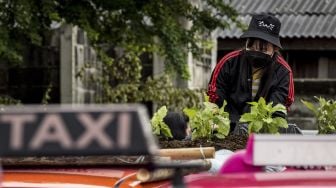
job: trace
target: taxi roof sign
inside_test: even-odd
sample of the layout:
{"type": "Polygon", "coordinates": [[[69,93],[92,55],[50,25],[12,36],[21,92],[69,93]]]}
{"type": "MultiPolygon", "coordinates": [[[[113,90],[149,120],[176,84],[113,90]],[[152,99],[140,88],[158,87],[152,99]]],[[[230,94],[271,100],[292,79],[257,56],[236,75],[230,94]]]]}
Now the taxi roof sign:
{"type": "Polygon", "coordinates": [[[253,152],[253,164],[259,166],[274,165],[297,166],[336,166],[336,154],[335,150],[336,146],[336,137],[333,135],[310,135],[306,136],[298,135],[261,135],[254,135],[250,138],[249,142],[253,140],[251,145],[253,152]]]}
{"type": "Polygon", "coordinates": [[[143,106],[134,104],[114,104],[112,105],[66,105],[30,106],[13,106],[5,107],[0,113],[0,156],[6,157],[21,156],[51,156],[70,155],[74,156],[91,155],[152,155],[158,152],[158,146],[152,134],[149,119],[146,110],[143,106]]]}

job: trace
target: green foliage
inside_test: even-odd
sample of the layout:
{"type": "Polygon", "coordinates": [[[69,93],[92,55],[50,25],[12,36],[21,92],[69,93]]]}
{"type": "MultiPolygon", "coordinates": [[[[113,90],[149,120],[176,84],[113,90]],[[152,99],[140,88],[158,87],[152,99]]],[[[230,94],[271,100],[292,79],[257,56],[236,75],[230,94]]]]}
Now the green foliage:
{"type": "Polygon", "coordinates": [[[181,88],[176,88],[172,83],[172,82],[167,74],[157,78],[148,78],[145,82],[140,81],[137,83],[123,83],[113,87],[110,84],[107,80],[103,82],[104,84],[104,98],[97,102],[102,102],[107,101],[113,103],[132,103],[149,102],[153,102],[160,106],[166,106],[172,110],[181,110],[186,107],[195,107],[200,103],[201,99],[201,91],[197,91],[189,89],[181,88]]]}
{"type": "Polygon", "coordinates": [[[151,123],[153,134],[159,136],[167,138],[173,138],[171,131],[167,124],[163,121],[164,117],[166,116],[168,111],[166,106],[162,106],[156,113],[155,112],[151,120],[151,123]]]}
{"type": "Polygon", "coordinates": [[[318,105],[314,105],[313,103],[307,101],[301,100],[302,103],[311,111],[312,111],[317,121],[318,129],[318,133],[321,134],[332,134],[336,133],[336,101],[334,100],[326,100],[325,98],[319,97],[314,97],[318,100],[318,105]]]}
{"type": "Polygon", "coordinates": [[[52,90],[53,85],[51,84],[53,83],[49,83],[49,84],[43,96],[42,103],[42,104],[46,104],[44,105],[48,104],[50,99],[51,99],[50,94],[52,90]]]}
{"type": "Polygon", "coordinates": [[[46,34],[51,30],[50,25],[52,21],[59,21],[57,6],[59,2],[55,1],[20,0],[14,1],[5,0],[0,2],[0,25],[1,23],[0,32],[0,58],[8,61],[13,63],[22,62],[22,55],[25,49],[29,45],[42,45],[44,42],[44,38],[46,34]]]}
{"type": "Polygon", "coordinates": [[[170,85],[166,88],[167,79],[153,78],[143,78],[142,69],[141,55],[155,53],[165,58],[166,72],[175,74],[185,79],[189,78],[189,73],[187,67],[187,55],[190,51],[196,57],[202,54],[202,48],[211,46],[204,35],[209,36],[217,27],[224,28],[228,27],[230,22],[240,24],[237,20],[237,12],[221,0],[203,0],[201,8],[192,1],[182,0],[157,0],[153,1],[123,0],[109,0],[105,1],[99,0],[17,0],[13,1],[5,0],[0,2],[0,59],[11,63],[23,61],[23,56],[31,46],[45,46],[49,45],[52,23],[69,24],[79,27],[86,31],[91,44],[96,50],[102,63],[103,75],[92,80],[103,84],[103,91],[106,96],[96,100],[104,103],[150,101],[157,102],[161,105],[178,105],[174,108],[181,108],[181,106],[195,106],[199,100],[197,94],[193,91],[176,88],[170,85]],[[107,53],[105,46],[113,46],[122,49],[121,56],[107,53]]]}
{"type": "Polygon", "coordinates": [[[249,125],[249,133],[264,133],[277,134],[280,127],[287,128],[288,126],[287,120],[281,117],[274,117],[273,119],[273,114],[276,112],[280,112],[286,114],[287,114],[286,108],[284,105],[280,104],[273,106],[273,102],[271,102],[267,104],[266,103],[265,99],[261,97],[258,101],[259,102],[248,102],[251,106],[251,112],[243,114],[240,119],[239,122],[244,123],[248,123],[249,125]]]}
{"type": "Polygon", "coordinates": [[[0,96],[0,105],[16,105],[21,104],[21,101],[13,98],[9,96],[0,96]]]}
{"type": "Polygon", "coordinates": [[[79,26],[87,32],[92,44],[97,47],[101,44],[111,44],[125,49],[125,53],[150,52],[148,53],[156,52],[165,57],[166,59],[167,70],[171,70],[175,71],[184,78],[187,78],[189,74],[186,68],[186,55],[190,51],[198,55],[202,46],[199,45],[202,40],[202,35],[210,33],[218,27],[225,28],[232,22],[241,23],[237,21],[237,12],[221,0],[205,0],[198,5],[190,1],[182,0],[160,0],[152,1],[124,0],[103,1],[101,0],[78,0],[74,1],[54,0],[19,0],[13,1],[5,0],[0,2],[0,54],[1,58],[18,61],[22,60],[22,54],[24,46],[28,43],[36,45],[41,45],[49,41],[46,37],[51,28],[52,22],[62,23],[66,23],[79,26]],[[198,7],[202,4],[202,9],[198,7]],[[189,26],[189,23],[194,23],[189,26]]]}
{"type": "Polygon", "coordinates": [[[229,114],[223,110],[225,109],[226,101],[220,109],[216,104],[209,102],[204,102],[203,107],[199,108],[186,108],[183,110],[185,114],[187,114],[190,120],[190,124],[192,131],[192,140],[199,139],[206,139],[210,140],[216,137],[220,139],[224,139],[228,134],[230,129],[230,125],[229,114]]]}
{"type": "Polygon", "coordinates": [[[169,109],[174,111],[181,110],[186,107],[195,107],[200,104],[201,100],[201,91],[194,90],[183,88],[176,88],[172,83],[168,75],[164,75],[155,79],[149,78],[142,86],[141,91],[143,91],[143,101],[151,101],[155,102],[159,106],[166,105],[169,109]]]}

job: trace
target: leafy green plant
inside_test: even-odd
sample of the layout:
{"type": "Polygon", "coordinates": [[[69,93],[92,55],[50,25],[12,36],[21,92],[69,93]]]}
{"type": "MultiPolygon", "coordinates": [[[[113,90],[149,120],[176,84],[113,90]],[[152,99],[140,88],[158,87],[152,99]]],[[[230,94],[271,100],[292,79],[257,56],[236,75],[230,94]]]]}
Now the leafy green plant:
{"type": "MultiPolygon", "coordinates": [[[[21,0],[19,1],[0,1],[0,57],[3,62],[13,63],[20,62],[28,66],[34,61],[24,56],[33,49],[42,47],[50,51],[49,44],[56,25],[69,24],[80,28],[85,31],[90,44],[95,50],[101,64],[102,74],[93,81],[99,84],[99,90],[102,90],[102,96],[97,97],[97,103],[118,103],[153,102],[162,105],[173,106],[186,104],[190,107],[197,102],[197,93],[188,89],[172,87],[165,88],[166,81],[159,78],[152,78],[144,73],[148,72],[144,68],[148,63],[153,64],[153,53],[164,58],[163,64],[166,68],[165,72],[171,75],[175,74],[184,79],[190,78],[187,61],[189,52],[196,58],[201,59],[204,49],[211,47],[208,42],[210,37],[202,37],[218,28],[228,28],[232,24],[236,24],[241,27],[243,26],[238,18],[238,12],[229,6],[229,2],[215,0],[206,0],[199,2],[180,0],[165,0],[147,1],[131,0],[123,1],[79,0],[73,1],[55,0],[41,1],[21,0]]],[[[46,103],[50,100],[46,97],[42,103],[46,103]]],[[[63,32],[62,28],[58,31],[63,32]]]]}
{"type": "MultiPolygon", "coordinates": [[[[69,1],[59,0],[39,1],[22,0],[18,1],[0,1],[0,21],[1,25],[0,34],[0,57],[12,61],[21,61],[25,59],[22,57],[28,44],[32,44],[36,46],[44,45],[49,39],[48,37],[53,29],[51,23],[65,23],[78,26],[86,31],[91,44],[98,48],[102,43],[107,44],[112,44],[123,48],[130,53],[136,53],[139,51],[151,53],[158,53],[166,58],[165,63],[168,70],[172,70],[176,72],[184,78],[189,78],[189,74],[186,61],[188,53],[191,52],[195,55],[199,54],[202,49],[202,45],[198,45],[202,39],[199,35],[205,33],[210,33],[217,28],[228,28],[230,24],[235,23],[239,26],[242,25],[238,17],[238,12],[232,8],[228,3],[223,1],[205,0],[199,3],[183,0],[178,0],[166,1],[162,0],[152,1],[140,1],[136,0],[118,1],[85,0],[69,1]],[[187,27],[188,21],[194,23],[189,27],[187,27]]],[[[140,70],[134,70],[140,66],[131,62],[123,62],[124,66],[122,70],[130,74],[138,74],[140,70]],[[128,69],[128,64],[136,66],[132,69],[128,69]]],[[[137,58],[140,54],[136,54],[137,58]]]]}
{"type": "Polygon", "coordinates": [[[184,88],[178,88],[174,86],[172,81],[169,75],[166,74],[156,78],[149,77],[144,81],[133,83],[130,81],[123,84],[119,84],[113,87],[110,84],[107,79],[103,82],[103,97],[96,100],[97,103],[129,103],[152,102],[159,106],[165,106],[169,109],[175,111],[180,111],[186,107],[190,108],[201,104],[201,99],[202,91],[200,90],[184,88]]]}
{"type": "Polygon", "coordinates": [[[336,131],[336,101],[334,100],[326,100],[325,98],[319,97],[315,97],[318,101],[318,105],[314,105],[313,103],[307,101],[301,100],[302,103],[311,111],[312,111],[317,121],[318,131],[319,134],[334,134],[336,131]]]}
{"type": "Polygon", "coordinates": [[[13,98],[9,96],[0,96],[0,105],[17,105],[21,104],[21,101],[13,98]]]}
{"type": "Polygon", "coordinates": [[[286,108],[284,105],[280,104],[273,106],[273,102],[271,102],[267,104],[266,103],[265,99],[261,97],[258,101],[259,102],[248,102],[251,106],[251,111],[248,113],[244,113],[241,117],[239,121],[239,122],[244,123],[248,123],[249,125],[249,133],[266,133],[277,134],[280,127],[284,128],[288,128],[288,125],[287,120],[281,117],[273,117],[274,112],[281,112],[285,114],[287,114],[286,108]]]}
{"type": "Polygon", "coordinates": [[[51,82],[50,82],[45,92],[44,93],[42,100],[42,104],[46,105],[48,104],[50,99],[51,99],[50,92],[51,94],[52,88],[53,86],[51,82]]]}
{"type": "Polygon", "coordinates": [[[215,104],[207,101],[203,102],[203,106],[199,108],[186,108],[182,111],[189,117],[190,121],[189,123],[191,127],[192,131],[192,140],[201,139],[206,139],[211,140],[215,137],[220,139],[224,139],[228,134],[230,129],[230,125],[229,114],[223,110],[226,106],[226,102],[224,102],[224,105],[220,108],[215,104]]]}
{"type": "Polygon", "coordinates": [[[162,136],[166,138],[173,138],[171,131],[167,124],[163,121],[163,119],[167,114],[168,111],[166,106],[162,106],[156,113],[155,112],[151,120],[152,132],[153,130],[154,135],[158,135],[156,136],[162,137],[162,136]]]}

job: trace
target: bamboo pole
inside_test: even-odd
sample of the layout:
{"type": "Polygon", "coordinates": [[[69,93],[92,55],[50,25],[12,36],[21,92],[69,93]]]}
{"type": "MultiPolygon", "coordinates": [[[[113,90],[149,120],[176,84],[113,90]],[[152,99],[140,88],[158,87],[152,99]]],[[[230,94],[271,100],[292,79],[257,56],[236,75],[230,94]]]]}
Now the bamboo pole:
{"type": "MultiPolygon", "coordinates": [[[[169,168],[165,168],[161,169],[156,169],[151,171],[147,169],[139,169],[136,175],[137,179],[143,183],[145,183],[157,181],[171,178],[174,175],[175,169],[169,168]]],[[[183,176],[194,173],[198,173],[200,172],[209,170],[211,167],[211,162],[207,160],[203,160],[197,159],[199,160],[179,161],[179,162],[183,163],[188,164],[188,162],[200,162],[204,164],[200,167],[196,168],[188,168],[182,169],[182,174],[183,176]]]]}
{"type": "Polygon", "coordinates": [[[215,148],[213,147],[201,147],[199,148],[185,148],[165,149],[160,149],[159,154],[159,156],[164,157],[169,157],[173,160],[184,160],[199,159],[214,158],[215,154],[215,148]]]}
{"type": "Polygon", "coordinates": [[[143,183],[147,182],[151,182],[156,181],[167,179],[173,176],[174,172],[174,169],[157,169],[153,171],[149,171],[148,169],[139,169],[136,175],[137,179],[143,183]]]}

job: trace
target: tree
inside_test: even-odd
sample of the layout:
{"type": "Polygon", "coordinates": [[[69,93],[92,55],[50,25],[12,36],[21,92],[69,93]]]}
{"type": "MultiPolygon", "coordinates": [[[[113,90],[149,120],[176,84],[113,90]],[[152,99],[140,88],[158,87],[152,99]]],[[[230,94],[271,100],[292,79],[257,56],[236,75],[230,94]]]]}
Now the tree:
{"type": "MultiPolygon", "coordinates": [[[[213,31],[218,27],[225,28],[232,22],[238,23],[236,11],[221,0],[205,0],[201,1],[189,0],[116,0],[110,1],[100,0],[1,0],[0,5],[0,58],[10,62],[22,62],[22,55],[27,44],[39,46],[48,44],[52,22],[63,23],[76,25],[86,31],[91,43],[99,53],[100,57],[104,64],[105,70],[109,76],[99,80],[105,84],[107,90],[117,89],[122,97],[121,102],[136,102],[143,99],[140,94],[133,99],[134,92],[140,91],[146,84],[141,79],[141,67],[140,55],[146,53],[158,53],[165,58],[167,73],[176,73],[186,80],[189,75],[187,70],[186,59],[187,53],[191,51],[196,56],[202,47],[202,35],[213,31]],[[119,47],[124,50],[123,56],[117,58],[108,56],[102,44],[107,44],[119,47]],[[189,21],[192,23],[191,27],[186,27],[182,24],[189,21]],[[130,97],[122,95],[131,95],[130,97]]],[[[117,101],[107,94],[106,100],[113,102],[117,101]]],[[[142,97],[152,98],[145,92],[142,97]]]]}

